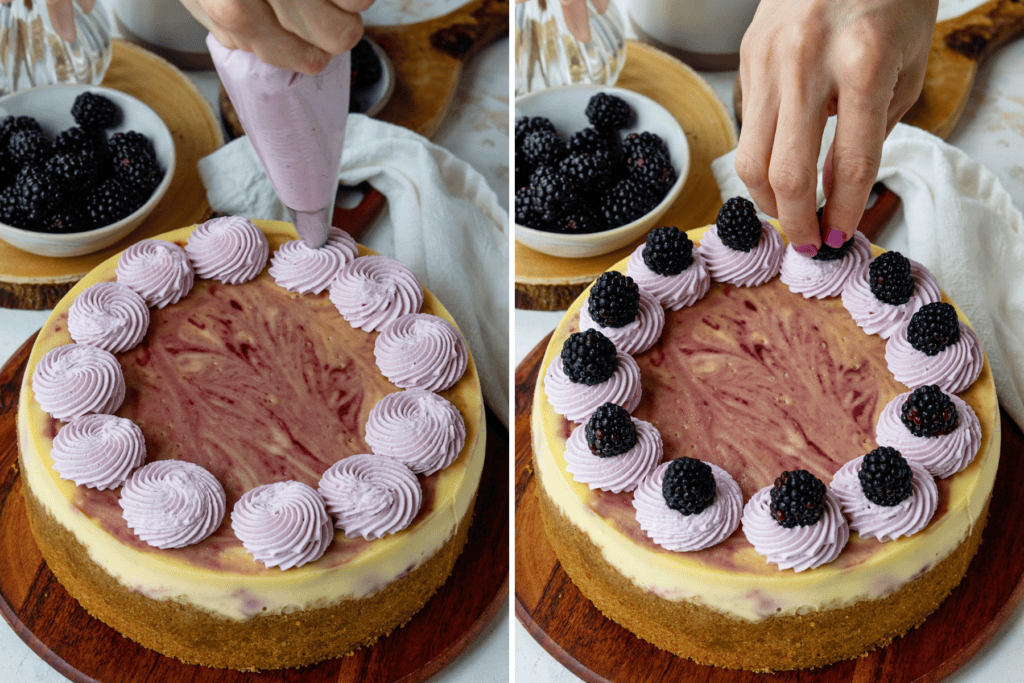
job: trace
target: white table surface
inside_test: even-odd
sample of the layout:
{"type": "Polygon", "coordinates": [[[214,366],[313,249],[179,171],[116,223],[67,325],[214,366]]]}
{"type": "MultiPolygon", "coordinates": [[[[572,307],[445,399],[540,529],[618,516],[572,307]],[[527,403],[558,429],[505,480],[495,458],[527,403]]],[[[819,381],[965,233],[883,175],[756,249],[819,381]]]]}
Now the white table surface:
{"type": "MultiPolygon", "coordinates": [[[[476,55],[466,67],[449,114],[432,140],[470,163],[482,173],[507,210],[509,193],[508,134],[509,79],[508,74],[509,40],[499,40],[476,55]]],[[[507,599],[494,619],[476,641],[451,664],[430,680],[440,683],[502,683],[509,680],[509,602],[507,599]]],[[[0,683],[58,683],[66,680],[29,649],[5,622],[0,619],[0,683]]],[[[462,0],[404,0],[400,3],[391,3],[381,0],[363,16],[367,24],[391,24],[416,22],[441,15],[462,4],[462,0]]],[[[29,336],[40,328],[49,312],[0,309],[0,358],[5,362],[29,336]]],[[[186,72],[217,110],[218,79],[215,72],[186,72]]]]}
{"type": "MultiPolygon", "coordinates": [[[[997,175],[1019,209],[1024,207],[1024,57],[1024,39],[1001,48],[980,70],[968,104],[960,124],[947,141],[983,163],[997,175]]],[[[1024,679],[1024,606],[1022,603],[1004,627],[974,659],[946,680],[954,683],[1021,683],[1024,679]]],[[[545,651],[517,620],[513,630],[516,676],[518,680],[539,683],[568,683],[579,680],[545,651]]],[[[514,314],[514,359],[516,366],[536,344],[554,329],[563,314],[555,312],[522,311],[517,309],[514,314]]],[[[701,73],[732,112],[732,90],[736,71],[716,73],[701,73]]],[[[941,0],[938,20],[956,16],[980,3],[963,0],[952,2],[941,0]]],[[[888,231],[878,241],[882,246],[899,249],[908,242],[906,235],[888,231]]],[[[612,0],[623,10],[622,0],[612,0]]]]}

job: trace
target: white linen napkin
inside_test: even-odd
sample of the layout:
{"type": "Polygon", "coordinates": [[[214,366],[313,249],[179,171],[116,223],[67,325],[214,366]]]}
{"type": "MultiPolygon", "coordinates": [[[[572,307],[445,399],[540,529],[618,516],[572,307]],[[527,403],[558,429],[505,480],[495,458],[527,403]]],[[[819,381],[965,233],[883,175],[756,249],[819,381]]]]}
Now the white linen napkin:
{"type": "MultiPolygon", "coordinates": [[[[991,363],[1000,403],[1018,424],[1024,428],[1024,219],[1010,197],[992,172],[940,138],[910,125],[898,124],[884,144],[878,179],[901,198],[901,209],[879,241],[882,246],[896,249],[930,269],[942,287],[966,314],[980,338],[991,363]]],[[[737,195],[751,196],[734,171],[734,150],[711,163],[724,200],[737,195]]],[[[835,120],[832,116],[826,127],[819,157],[819,207],[824,201],[820,179],[824,157],[834,137],[835,120]]]]}
{"type": "MultiPolygon", "coordinates": [[[[446,150],[407,129],[360,115],[349,115],[339,182],[352,187],[366,180],[387,198],[386,208],[360,240],[371,249],[404,262],[449,310],[466,338],[477,365],[486,402],[507,427],[509,411],[508,377],[509,320],[508,269],[508,216],[481,174],[446,150]]],[[[212,208],[219,212],[257,218],[284,220],[286,215],[247,137],[236,139],[197,163],[212,208]]]]}

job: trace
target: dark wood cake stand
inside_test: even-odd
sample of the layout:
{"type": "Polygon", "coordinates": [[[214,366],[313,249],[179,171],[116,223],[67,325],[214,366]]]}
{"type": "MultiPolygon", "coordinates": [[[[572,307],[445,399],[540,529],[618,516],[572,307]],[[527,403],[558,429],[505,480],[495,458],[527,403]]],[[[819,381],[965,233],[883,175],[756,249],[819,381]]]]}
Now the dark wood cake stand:
{"type": "Polygon", "coordinates": [[[347,656],[304,668],[249,673],[188,665],[139,646],[88,614],[54,577],[41,556],[29,529],[17,460],[16,413],[21,380],[35,334],[0,368],[0,613],[29,647],[60,673],[76,683],[150,682],[231,683],[250,681],[273,683],[288,681],[347,683],[418,683],[433,676],[470,645],[494,617],[508,595],[509,488],[508,483],[508,432],[488,409],[486,458],[468,541],[446,584],[408,624],[370,646],[347,656]]]}
{"type": "Polygon", "coordinates": [[[1024,595],[1024,524],[1024,498],[1018,492],[1024,481],[1024,434],[1006,414],[1001,410],[1002,443],[1000,461],[982,544],[961,584],[921,626],[881,650],[820,669],[764,674],[708,667],[660,650],[603,616],[567,577],[545,536],[533,477],[530,414],[540,365],[550,334],[523,359],[515,373],[515,490],[516,616],[529,632],[557,661],[588,683],[659,683],[666,681],[713,683],[934,683],[950,675],[973,657],[1005,624],[1024,595]]]}

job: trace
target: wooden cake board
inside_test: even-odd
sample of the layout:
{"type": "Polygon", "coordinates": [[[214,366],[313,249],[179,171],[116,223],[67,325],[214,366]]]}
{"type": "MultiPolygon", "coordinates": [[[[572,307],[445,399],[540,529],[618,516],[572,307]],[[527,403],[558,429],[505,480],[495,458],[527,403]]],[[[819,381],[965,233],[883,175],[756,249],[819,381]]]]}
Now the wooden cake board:
{"type": "Polygon", "coordinates": [[[1024,484],[1024,435],[1008,415],[1001,410],[1001,455],[982,543],[961,584],[922,625],[883,649],[820,669],[762,674],[704,666],[659,649],[603,616],[567,577],[545,536],[533,472],[530,415],[541,362],[550,334],[521,361],[515,372],[515,496],[516,616],[532,636],[559,662],[587,683],[660,683],[664,682],[743,683],[937,683],[964,665],[988,643],[1014,612],[1024,593],[1024,555],[1020,552],[1024,539],[1024,498],[1017,493],[1024,484]]]}
{"type": "Polygon", "coordinates": [[[300,668],[251,673],[189,665],[139,646],[91,616],[59,584],[41,556],[29,529],[17,460],[16,413],[21,382],[35,334],[0,368],[0,614],[31,649],[61,674],[77,683],[153,683],[162,682],[221,683],[302,681],[306,683],[418,683],[431,677],[462,653],[491,622],[508,597],[509,537],[508,431],[488,408],[485,463],[466,545],[446,583],[410,622],[373,644],[347,656],[300,668]]]}
{"type": "MultiPolygon", "coordinates": [[[[661,104],[676,118],[686,133],[690,151],[690,170],[681,193],[660,221],[659,225],[672,225],[686,231],[713,222],[721,205],[717,183],[711,169],[711,161],[733,149],[737,142],[737,131],[729,112],[708,84],[693,70],[675,58],[644,43],[628,40],[624,65],[615,86],[635,91],[661,104]]],[[[515,304],[517,308],[540,310],[564,310],[589,283],[613,264],[625,257],[644,240],[645,236],[629,246],[598,257],[575,259],[548,256],[515,242],[515,304]]]]}
{"type": "Polygon", "coordinates": [[[137,98],[152,108],[169,127],[174,141],[176,154],[175,173],[166,194],[145,221],[129,235],[110,247],[88,255],[64,258],[43,257],[27,253],[0,241],[0,307],[39,310],[52,308],[73,285],[102,261],[142,239],[205,220],[211,213],[205,189],[196,166],[199,159],[211,153],[224,144],[222,128],[212,108],[199,91],[183,73],[164,59],[126,41],[113,40],[110,66],[101,85],[119,90],[137,98]]]}

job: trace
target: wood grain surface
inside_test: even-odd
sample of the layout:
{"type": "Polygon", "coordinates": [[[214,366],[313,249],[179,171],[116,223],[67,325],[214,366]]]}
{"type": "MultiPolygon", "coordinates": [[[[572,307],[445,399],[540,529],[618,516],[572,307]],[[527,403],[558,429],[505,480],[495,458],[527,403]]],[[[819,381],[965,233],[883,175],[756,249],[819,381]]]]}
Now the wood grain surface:
{"type": "Polygon", "coordinates": [[[0,307],[41,310],[51,308],[82,277],[102,261],[138,241],[170,230],[200,222],[211,214],[206,192],[196,167],[197,161],[223,145],[224,137],[218,118],[200,92],[182,72],[161,58],[125,41],[114,40],[110,66],[101,85],[128,93],[150,106],[163,120],[171,131],[176,151],[175,174],[166,194],[154,210],[138,228],[116,244],[93,254],[67,258],[42,257],[24,252],[0,241],[0,307]]]}
{"type": "Polygon", "coordinates": [[[884,648],[858,658],[811,671],[782,672],[770,675],[702,666],[654,647],[603,616],[567,577],[545,537],[533,475],[530,412],[541,362],[550,334],[525,357],[515,372],[515,490],[516,616],[532,636],[557,660],[587,683],[659,683],[666,680],[690,683],[830,683],[936,683],[967,663],[1005,624],[1024,595],[1024,555],[1019,551],[1024,543],[1024,497],[1017,494],[1024,481],[1024,434],[1001,410],[1002,450],[988,521],[980,549],[961,584],[923,625],[884,648]]]}
{"type": "Polygon", "coordinates": [[[287,681],[353,683],[417,683],[435,675],[469,645],[495,616],[508,594],[509,491],[508,480],[508,433],[499,420],[487,410],[487,455],[467,543],[446,584],[409,623],[371,646],[347,656],[300,669],[246,673],[188,665],[139,646],[87,614],[56,580],[42,559],[29,530],[17,461],[15,415],[22,376],[35,334],[11,358],[0,371],[0,613],[26,643],[51,666],[72,681],[94,683],[164,682],[227,683],[254,681],[273,683],[287,681]]]}

